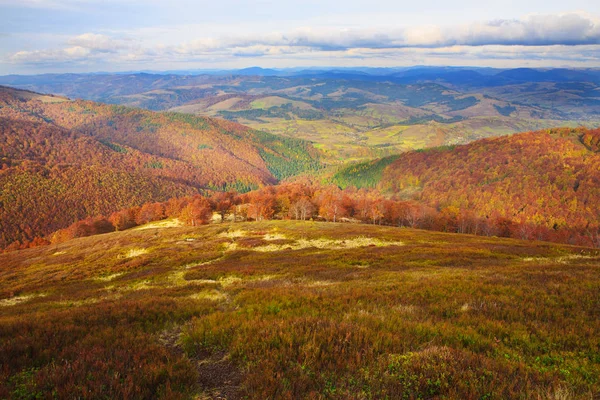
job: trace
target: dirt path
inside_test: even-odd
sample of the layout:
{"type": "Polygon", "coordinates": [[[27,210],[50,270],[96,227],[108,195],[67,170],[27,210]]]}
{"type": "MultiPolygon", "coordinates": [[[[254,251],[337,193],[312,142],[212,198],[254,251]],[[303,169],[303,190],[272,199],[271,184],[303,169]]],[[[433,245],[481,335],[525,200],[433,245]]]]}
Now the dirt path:
{"type": "Polygon", "coordinates": [[[229,358],[229,354],[224,351],[211,352],[204,352],[190,358],[183,350],[180,343],[180,338],[182,331],[181,325],[176,327],[162,332],[159,337],[159,341],[174,353],[189,358],[195,366],[198,372],[198,384],[200,391],[197,397],[198,400],[234,400],[241,399],[241,391],[242,373],[229,358]]]}

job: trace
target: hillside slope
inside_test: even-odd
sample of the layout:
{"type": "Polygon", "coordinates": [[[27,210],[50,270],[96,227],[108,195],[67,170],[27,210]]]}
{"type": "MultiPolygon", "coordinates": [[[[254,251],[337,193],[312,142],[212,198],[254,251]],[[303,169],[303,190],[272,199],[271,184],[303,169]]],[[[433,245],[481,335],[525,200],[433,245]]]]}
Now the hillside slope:
{"type": "Polygon", "coordinates": [[[524,83],[523,80],[500,76],[495,82],[475,71],[412,69],[398,75],[392,69],[381,75],[351,71],[299,71],[272,75],[254,71],[225,72],[213,75],[140,74],[92,75],[80,74],[0,77],[0,82],[22,88],[159,111],[169,110],[201,116],[220,117],[284,137],[301,138],[318,144],[329,163],[338,164],[349,159],[367,159],[386,156],[409,150],[444,145],[463,144],[482,138],[557,126],[598,125],[600,91],[597,84],[587,80],[591,75],[572,73],[573,81],[524,83]]]}
{"type": "Polygon", "coordinates": [[[24,241],[54,231],[84,217],[109,213],[122,208],[197,192],[203,189],[236,189],[241,191],[275,183],[281,179],[319,166],[318,154],[309,143],[299,140],[280,138],[227,121],[176,114],[158,114],[148,111],[48,96],[0,87],[0,183],[0,248],[15,240],[24,241]]]}
{"type": "Polygon", "coordinates": [[[597,251],[569,246],[364,225],[283,221],[180,227],[173,221],[169,224],[153,224],[130,230],[69,241],[61,244],[0,255],[0,389],[1,398],[36,398],[52,392],[59,398],[87,397],[188,399],[197,398],[260,399],[275,398],[379,399],[384,398],[522,399],[591,398],[600,392],[598,351],[600,332],[598,301],[600,259],[597,251]]]}
{"type": "Polygon", "coordinates": [[[600,137],[600,130],[574,129],[559,129],[524,133],[492,139],[483,139],[464,146],[447,147],[407,153],[383,163],[375,162],[352,166],[338,172],[333,180],[342,186],[349,185],[376,187],[389,193],[419,200],[439,210],[445,209],[449,214],[472,213],[481,218],[503,218],[516,223],[539,225],[553,229],[567,228],[583,231],[595,231],[600,225],[600,156],[597,152],[597,144],[600,137]]]}

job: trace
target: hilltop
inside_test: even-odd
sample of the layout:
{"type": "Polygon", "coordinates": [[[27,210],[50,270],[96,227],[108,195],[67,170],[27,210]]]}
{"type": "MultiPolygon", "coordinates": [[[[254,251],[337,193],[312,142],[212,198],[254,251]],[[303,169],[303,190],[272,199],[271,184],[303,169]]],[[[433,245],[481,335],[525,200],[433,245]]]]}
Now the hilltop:
{"type": "Polygon", "coordinates": [[[442,397],[471,399],[590,398],[600,390],[598,290],[600,257],[595,250],[562,245],[374,226],[293,221],[277,221],[184,227],[174,220],[133,229],[0,255],[0,397],[13,398],[50,393],[62,398],[106,396],[113,398],[330,398],[337,399],[442,397]]]}
{"type": "Polygon", "coordinates": [[[164,201],[172,197],[195,194],[202,190],[222,190],[233,189],[244,191],[275,183],[280,179],[319,167],[319,153],[308,142],[289,138],[281,138],[227,121],[172,113],[158,114],[149,111],[39,94],[7,88],[0,88],[0,226],[0,248],[16,240],[23,241],[55,231],[88,216],[96,216],[151,201],[164,201]]]}

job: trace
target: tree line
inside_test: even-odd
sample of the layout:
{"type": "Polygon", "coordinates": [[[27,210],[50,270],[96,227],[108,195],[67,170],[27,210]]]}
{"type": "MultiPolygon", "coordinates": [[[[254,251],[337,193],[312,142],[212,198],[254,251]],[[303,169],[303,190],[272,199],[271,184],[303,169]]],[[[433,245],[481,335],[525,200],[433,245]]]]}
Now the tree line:
{"type": "Polygon", "coordinates": [[[208,196],[197,195],[173,198],[165,202],[149,202],[137,207],[126,208],[106,216],[89,217],[45,237],[36,237],[33,241],[13,244],[6,249],[12,250],[52,243],[59,243],[75,238],[129,229],[143,224],[175,217],[188,226],[198,226],[212,222],[216,223],[271,220],[315,220],[331,222],[362,223],[423,229],[445,232],[559,242],[587,246],[600,247],[600,231],[597,227],[580,230],[565,228],[550,228],[542,224],[520,223],[502,216],[500,212],[483,217],[478,216],[474,211],[448,206],[438,209],[413,200],[404,200],[387,197],[377,190],[349,188],[341,189],[334,185],[323,185],[304,179],[241,194],[233,191],[225,192],[214,192],[208,196]]]}

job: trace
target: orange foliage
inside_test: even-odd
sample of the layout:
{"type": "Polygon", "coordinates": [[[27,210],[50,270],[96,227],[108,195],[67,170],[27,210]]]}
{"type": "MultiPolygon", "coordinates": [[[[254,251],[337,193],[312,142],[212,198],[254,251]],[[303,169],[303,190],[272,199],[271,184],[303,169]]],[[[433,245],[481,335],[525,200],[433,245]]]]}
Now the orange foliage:
{"type": "MultiPolygon", "coordinates": [[[[195,194],[200,190],[236,188],[244,191],[277,182],[263,158],[263,153],[282,162],[286,157],[276,152],[289,150],[286,144],[276,143],[267,146],[271,136],[232,122],[172,113],[160,113],[83,101],[68,101],[57,103],[45,103],[36,99],[36,95],[0,87],[0,188],[0,249],[15,241],[15,247],[25,246],[36,237],[43,236],[90,216],[105,215],[130,207],[195,194]]],[[[169,211],[156,209],[149,205],[135,214],[136,224],[152,220],[169,211]]],[[[112,221],[117,230],[131,226],[131,217],[120,215],[112,221]]],[[[291,146],[304,146],[294,142],[291,146]]]]}
{"type": "MultiPolygon", "coordinates": [[[[394,193],[401,193],[406,190],[419,192],[414,198],[439,211],[443,217],[436,229],[464,232],[468,220],[479,219],[485,222],[488,234],[534,239],[566,241],[573,243],[585,243],[590,232],[597,231],[600,224],[600,215],[596,207],[600,202],[600,155],[590,151],[582,145],[592,148],[600,135],[599,130],[576,129],[564,128],[482,140],[452,149],[435,149],[405,154],[385,169],[380,186],[394,193]]],[[[470,229],[481,233],[481,225],[470,229]]]]}

